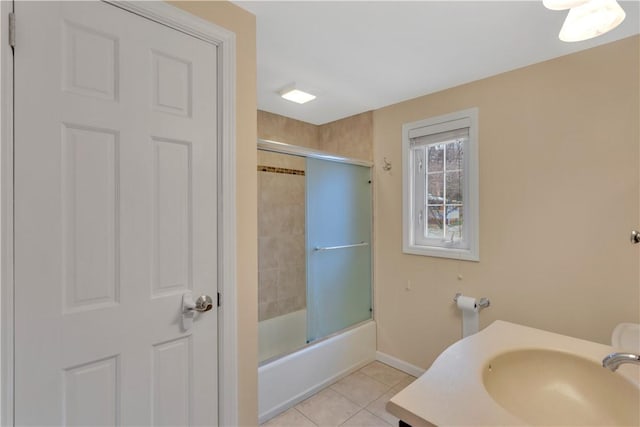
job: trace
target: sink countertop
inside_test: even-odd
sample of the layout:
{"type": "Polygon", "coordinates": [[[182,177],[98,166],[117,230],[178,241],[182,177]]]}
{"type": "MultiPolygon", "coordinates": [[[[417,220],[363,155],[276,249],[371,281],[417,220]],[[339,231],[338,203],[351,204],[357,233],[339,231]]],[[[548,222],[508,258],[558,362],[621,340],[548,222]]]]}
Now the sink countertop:
{"type": "MultiPolygon", "coordinates": [[[[613,347],[504,321],[495,321],[482,331],[458,341],[446,349],[423,375],[393,397],[387,405],[387,410],[392,414],[415,427],[438,425],[510,425],[526,425],[526,423],[503,409],[489,394],[483,385],[482,372],[486,362],[504,352],[527,349],[544,349],[575,354],[599,364],[606,355],[616,351],[613,347]]],[[[640,388],[640,371],[637,366],[623,365],[612,375],[621,375],[640,388]]]]}

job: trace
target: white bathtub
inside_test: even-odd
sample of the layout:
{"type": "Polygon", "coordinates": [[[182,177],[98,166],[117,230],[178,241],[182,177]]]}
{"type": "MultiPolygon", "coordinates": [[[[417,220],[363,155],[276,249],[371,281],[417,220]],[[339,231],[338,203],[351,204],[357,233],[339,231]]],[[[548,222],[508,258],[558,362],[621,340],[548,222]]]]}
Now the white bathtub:
{"type": "Polygon", "coordinates": [[[259,416],[260,424],[310,396],[322,388],[351,373],[376,359],[376,326],[374,321],[370,320],[342,333],[261,366],[258,370],[259,416]]]}

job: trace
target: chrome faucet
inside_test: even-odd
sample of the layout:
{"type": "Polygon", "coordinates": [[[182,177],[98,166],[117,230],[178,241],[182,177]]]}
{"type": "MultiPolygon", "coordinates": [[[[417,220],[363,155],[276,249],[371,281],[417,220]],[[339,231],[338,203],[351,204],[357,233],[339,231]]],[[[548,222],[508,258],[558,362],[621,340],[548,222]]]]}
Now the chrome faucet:
{"type": "Polygon", "coordinates": [[[613,372],[617,370],[620,365],[627,363],[640,364],[640,355],[631,353],[613,353],[608,355],[603,359],[602,364],[603,368],[607,368],[613,372]]]}

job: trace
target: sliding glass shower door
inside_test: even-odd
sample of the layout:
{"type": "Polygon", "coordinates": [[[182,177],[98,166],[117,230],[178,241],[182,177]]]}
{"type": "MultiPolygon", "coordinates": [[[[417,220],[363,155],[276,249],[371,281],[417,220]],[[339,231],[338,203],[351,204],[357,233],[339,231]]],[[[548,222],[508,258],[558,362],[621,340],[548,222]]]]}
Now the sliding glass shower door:
{"type": "Polygon", "coordinates": [[[369,167],[307,157],[306,166],[306,216],[307,228],[306,245],[307,267],[307,337],[309,343],[371,318],[371,172],[369,167]]]}

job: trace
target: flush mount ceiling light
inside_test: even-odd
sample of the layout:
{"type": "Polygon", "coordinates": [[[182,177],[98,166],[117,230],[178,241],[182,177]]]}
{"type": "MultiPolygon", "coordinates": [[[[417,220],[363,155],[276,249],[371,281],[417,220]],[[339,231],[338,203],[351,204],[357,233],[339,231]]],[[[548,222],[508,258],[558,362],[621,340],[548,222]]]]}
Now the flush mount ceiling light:
{"type": "Polygon", "coordinates": [[[315,100],[316,96],[300,90],[295,87],[295,86],[290,86],[285,89],[281,90],[279,93],[281,97],[290,101],[295,102],[299,104],[303,104],[310,101],[315,100]]]}
{"type": "Polygon", "coordinates": [[[626,14],[616,0],[591,0],[583,4],[571,8],[559,34],[560,41],[572,42],[586,40],[603,34],[617,27],[625,18],[626,14]]]}

